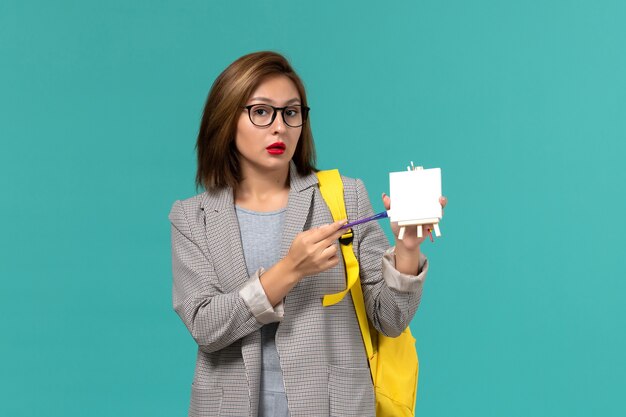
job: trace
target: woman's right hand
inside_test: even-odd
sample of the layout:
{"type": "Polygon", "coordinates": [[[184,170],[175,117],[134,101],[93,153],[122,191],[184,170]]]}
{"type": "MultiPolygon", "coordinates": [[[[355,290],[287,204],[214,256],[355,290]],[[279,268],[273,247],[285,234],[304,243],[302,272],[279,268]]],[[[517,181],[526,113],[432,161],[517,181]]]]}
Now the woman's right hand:
{"type": "Polygon", "coordinates": [[[347,220],[341,220],[333,223],[322,226],[299,233],[293,241],[287,255],[284,259],[290,269],[295,273],[299,280],[307,276],[314,275],[329,269],[337,265],[339,261],[337,241],[346,231],[340,228],[347,223],[347,220]]]}
{"type": "Polygon", "coordinates": [[[337,241],[346,231],[340,229],[348,220],[343,220],[305,231],[298,234],[293,241],[287,255],[260,277],[260,282],[271,305],[276,306],[302,278],[322,272],[335,266],[339,263],[337,241]]]}

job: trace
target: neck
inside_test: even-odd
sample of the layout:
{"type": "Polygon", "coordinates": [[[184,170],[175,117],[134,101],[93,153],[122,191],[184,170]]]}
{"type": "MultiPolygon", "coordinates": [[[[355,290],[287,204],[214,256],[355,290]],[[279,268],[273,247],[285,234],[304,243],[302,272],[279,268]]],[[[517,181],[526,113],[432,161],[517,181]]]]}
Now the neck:
{"type": "Polygon", "coordinates": [[[242,179],[235,191],[235,203],[240,206],[258,211],[269,211],[282,208],[286,206],[289,189],[289,166],[283,169],[272,171],[262,170],[249,166],[242,166],[242,179]]]}

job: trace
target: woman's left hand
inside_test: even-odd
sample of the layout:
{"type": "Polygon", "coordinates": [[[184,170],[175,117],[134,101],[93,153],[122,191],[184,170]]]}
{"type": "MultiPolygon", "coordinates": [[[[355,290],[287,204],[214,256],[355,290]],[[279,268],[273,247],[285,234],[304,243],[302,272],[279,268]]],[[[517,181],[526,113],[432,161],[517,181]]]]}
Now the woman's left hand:
{"type": "MultiPolygon", "coordinates": [[[[390,222],[392,230],[396,239],[396,248],[400,249],[407,252],[416,251],[428,235],[428,229],[433,230],[433,225],[429,224],[423,225],[423,233],[421,238],[417,237],[417,226],[406,226],[404,235],[402,240],[397,239],[400,230],[400,226],[398,226],[397,222],[390,222]]],[[[382,198],[385,209],[388,210],[391,208],[391,202],[390,197],[383,193],[382,198]]],[[[447,198],[443,196],[438,198],[443,210],[447,204],[447,198]]]]}

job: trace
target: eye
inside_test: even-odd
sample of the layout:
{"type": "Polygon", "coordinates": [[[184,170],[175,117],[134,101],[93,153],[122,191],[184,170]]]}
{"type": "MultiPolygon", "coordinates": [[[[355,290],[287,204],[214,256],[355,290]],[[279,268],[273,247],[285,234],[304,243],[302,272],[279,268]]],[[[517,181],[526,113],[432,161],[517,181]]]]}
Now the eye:
{"type": "Polygon", "coordinates": [[[270,113],[268,108],[264,106],[257,106],[252,108],[252,112],[256,115],[261,116],[266,116],[270,113]]]}
{"type": "Polygon", "coordinates": [[[285,109],[285,115],[288,117],[295,117],[299,115],[300,109],[297,107],[289,107],[285,109]]]}

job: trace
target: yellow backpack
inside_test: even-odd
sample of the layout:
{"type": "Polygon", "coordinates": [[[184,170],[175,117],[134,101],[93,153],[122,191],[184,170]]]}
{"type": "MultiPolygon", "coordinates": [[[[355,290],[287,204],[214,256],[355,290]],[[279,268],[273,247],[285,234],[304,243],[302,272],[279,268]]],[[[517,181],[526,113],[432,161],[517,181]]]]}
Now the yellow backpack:
{"type": "MultiPolygon", "coordinates": [[[[352,232],[350,229],[340,240],[347,276],[347,288],[342,292],[324,296],[323,306],[337,304],[350,290],[353,300],[369,362],[375,392],[377,417],[405,417],[414,416],[419,366],[415,342],[408,327],[396,338],[388,337],[376,331],[367,318],[361,285],[359,279],[359,265],[352,248],[352,232]]],[[[347,219],[345,207],[342,181],[337,169],[317,172],[320,191],[330,210],[334,220],[347,219]]]]}

